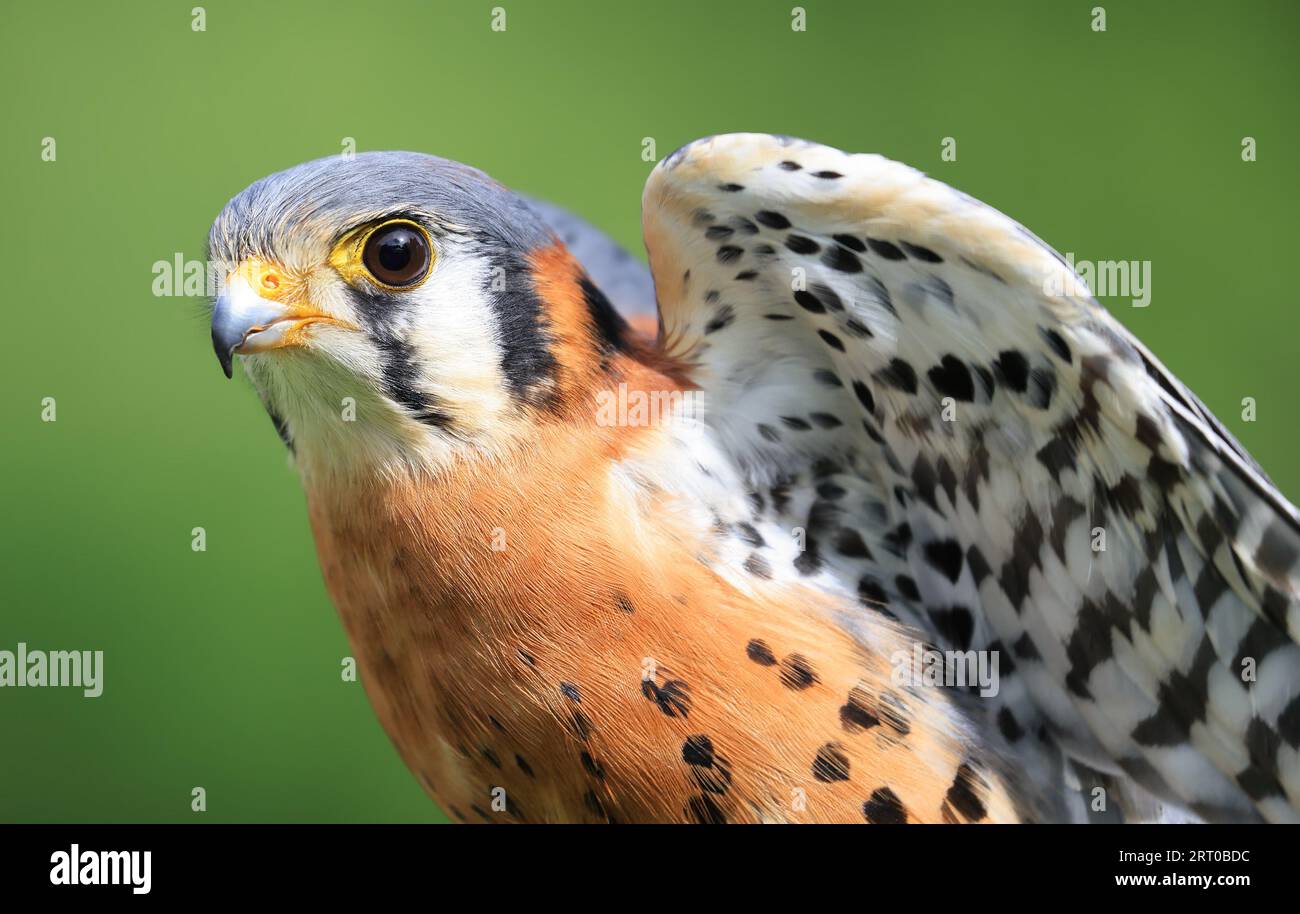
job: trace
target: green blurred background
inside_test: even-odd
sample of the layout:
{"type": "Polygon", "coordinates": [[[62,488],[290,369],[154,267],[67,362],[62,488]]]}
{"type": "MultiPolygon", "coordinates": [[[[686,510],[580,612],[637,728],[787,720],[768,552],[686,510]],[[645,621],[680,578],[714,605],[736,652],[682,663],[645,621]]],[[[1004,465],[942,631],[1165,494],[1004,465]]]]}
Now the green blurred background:
{"type": "Polygon", "coordinates": [[[1296,222],[1300,3],[1106,4],[1107,32],[1090,29],[1094,3],[806,3],[807,32],[791,31],[791,2],[664,0],[641,4],[570,2],[206,2],[206,32],[191,31],[191,3],[2,2],[0,33],[3,304],[3,576],[0,647],[105,650],[105,694],[91,701],[72,689],[0,689],[0,821],[442,821],[375,723],[360,685],[339,677],[348,646],[319,576],[300,488],[247,380],[225,381],[209,347],[204,300],[152,296],[154,261],[202,257],[207,226],[228,198],[260,176],[343,148],[423,150],[473,163],[509,184],[578,210],[640,254],[641,138],[654,137],[660,157],[699,135],[736,130],[781,132],[904,160],[1006,211],[1056,247],[1082,258],[1152,261],[1152,305],[1141,311],[1111,300],[1112,310],[1209,404],[1292,498],[1300,496],[1295,378],[1300,322],[1290,281],[1300,237],[1296,222]],[[208,812],[190,812],[191,787],[206,788],[208,812]],[[1258,422],[1241,421],[1242,397],[1258,399],[1258,422]],[[43,397],[57,398],[57,423],[39,420],[43,397]],[[1258,162],[1241,161],[1242,137],[1257,138],[1258,162]],[[955,137],[958,161],[940,161],[940,140],[955,137]],[[190,551],[193,527],[207,528],[207,552],[190,551]],[[508,11],[504,34],[489,29],[495,5],[508,11]],[[57,162],[41,161],[42,138],[56,138],[57,162]]]}

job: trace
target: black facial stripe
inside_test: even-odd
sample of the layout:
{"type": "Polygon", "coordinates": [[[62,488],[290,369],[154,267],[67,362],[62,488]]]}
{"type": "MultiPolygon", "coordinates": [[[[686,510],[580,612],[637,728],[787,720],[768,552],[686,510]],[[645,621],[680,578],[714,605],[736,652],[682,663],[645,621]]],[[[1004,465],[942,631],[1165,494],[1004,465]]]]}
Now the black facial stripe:
{"type": "Polygon", "coordinates": [[[287,446],[291,453],[295,453],[295,447],[288,430],[287,425],[279,413],[278,413],[267,404],[266,409],[282,442],[287,446]]]}
{"type": "Polygon", "coordinates": [[[584,271],[580,277],[579,281],[602,354],[606,355],[616,352],[626,351],[628,343],[629,326],[600,289],[595,285],[584,271]]]}
{"type": "Polygon", "coordinates": [[[488,259],[490,266],[484,285],[484,292],[495,313],[503,349],[502,370],[513,397],[524,402],[536,404],[545,396],[541,383],[555,378],[556,364],[550,348],[550,341],[544,327],[544,312],[532,280],[529,266],[519,254],[511,251],[489,253],[488,259]]]}
{"type": "Polygon", "coordinates": [[[412,348],[404,341],[390,334],[372,331],[371,335],[381,352],[381,370],[387,394],[395,401],[409,410],[418,421],[440,428],[448,428],[451,424],[451,418],[436,398],[421,392],[417,387],[419,372],[413,358],[412,348]]]}
{"type": "Polygon", "coordinates": [[[350,296],[361,324],[380,352],[381,362],[380,366],[386,394],[397,403],[407,408],[419,422],[441,428],[451,427],[451,418],[437,398],[421,392],[418,385],[420,371],[415,361],[412,347],[398,336],[397,318],[401,313],[400,293],[389,293],[353,287],[350,296]]]}

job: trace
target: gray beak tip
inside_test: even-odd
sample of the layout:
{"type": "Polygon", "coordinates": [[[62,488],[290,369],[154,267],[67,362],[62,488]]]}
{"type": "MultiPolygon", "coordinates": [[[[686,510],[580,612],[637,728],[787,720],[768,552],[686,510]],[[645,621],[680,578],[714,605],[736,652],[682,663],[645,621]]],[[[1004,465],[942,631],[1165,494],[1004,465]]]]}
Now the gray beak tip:
{"type": "Polygon", "coordinates": [[[230,380],[233,376],[233,366],[234,348],[237,343],[233,344],[227,339],[222,338],[214,325],[212,336],[213,349],[225,375],[230,380]]]}

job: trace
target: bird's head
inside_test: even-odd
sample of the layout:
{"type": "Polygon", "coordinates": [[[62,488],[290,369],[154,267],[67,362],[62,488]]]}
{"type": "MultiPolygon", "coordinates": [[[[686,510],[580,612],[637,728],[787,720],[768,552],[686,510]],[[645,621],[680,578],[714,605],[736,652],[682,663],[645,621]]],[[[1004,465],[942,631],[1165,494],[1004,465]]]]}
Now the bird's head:
{"type": "Polygon", "coordinates": [[[211,330],[216,356],[229,376],[237,354],[291,447],[315,463],[436,460],[459,448],[485,447],[543,415],[555,415],[578,404],[613,351],[626,347],[625,325],[528,203],[476,169],[429,155],[381,151],[313,161],[262,179],[233,198],[212,224],[208,258],[227,276],[214,305],[211,330]]]}

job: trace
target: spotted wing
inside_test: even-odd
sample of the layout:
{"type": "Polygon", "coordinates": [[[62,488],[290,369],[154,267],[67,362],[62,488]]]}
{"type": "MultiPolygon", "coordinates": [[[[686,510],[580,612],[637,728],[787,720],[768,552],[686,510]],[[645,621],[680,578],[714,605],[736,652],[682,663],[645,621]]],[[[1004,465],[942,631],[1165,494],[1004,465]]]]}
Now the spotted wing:
{"type": "Polygon", "coordinates": [[[1002,214],[898,162],[768,135],[725,135],[692,143],[661,162],[648,180],[643,203],[645,236],[666,339],[697,362],[711,432],[752,486],[755,517],[805,529],[808,538],[789,573],[859,596],[865,614],[882,608],[920,626],[944,647],[998,652],[1002,686],[984,707],[1010,753],[1036,754],[1029,744],[1053,743],[1080,769],[1132,781],[1162,798],[1208,818],[1294,820],[1300,803],[1300,579],[1298,514],[1202,405],[1090,297],[1054,251],[1002,214]]]}

